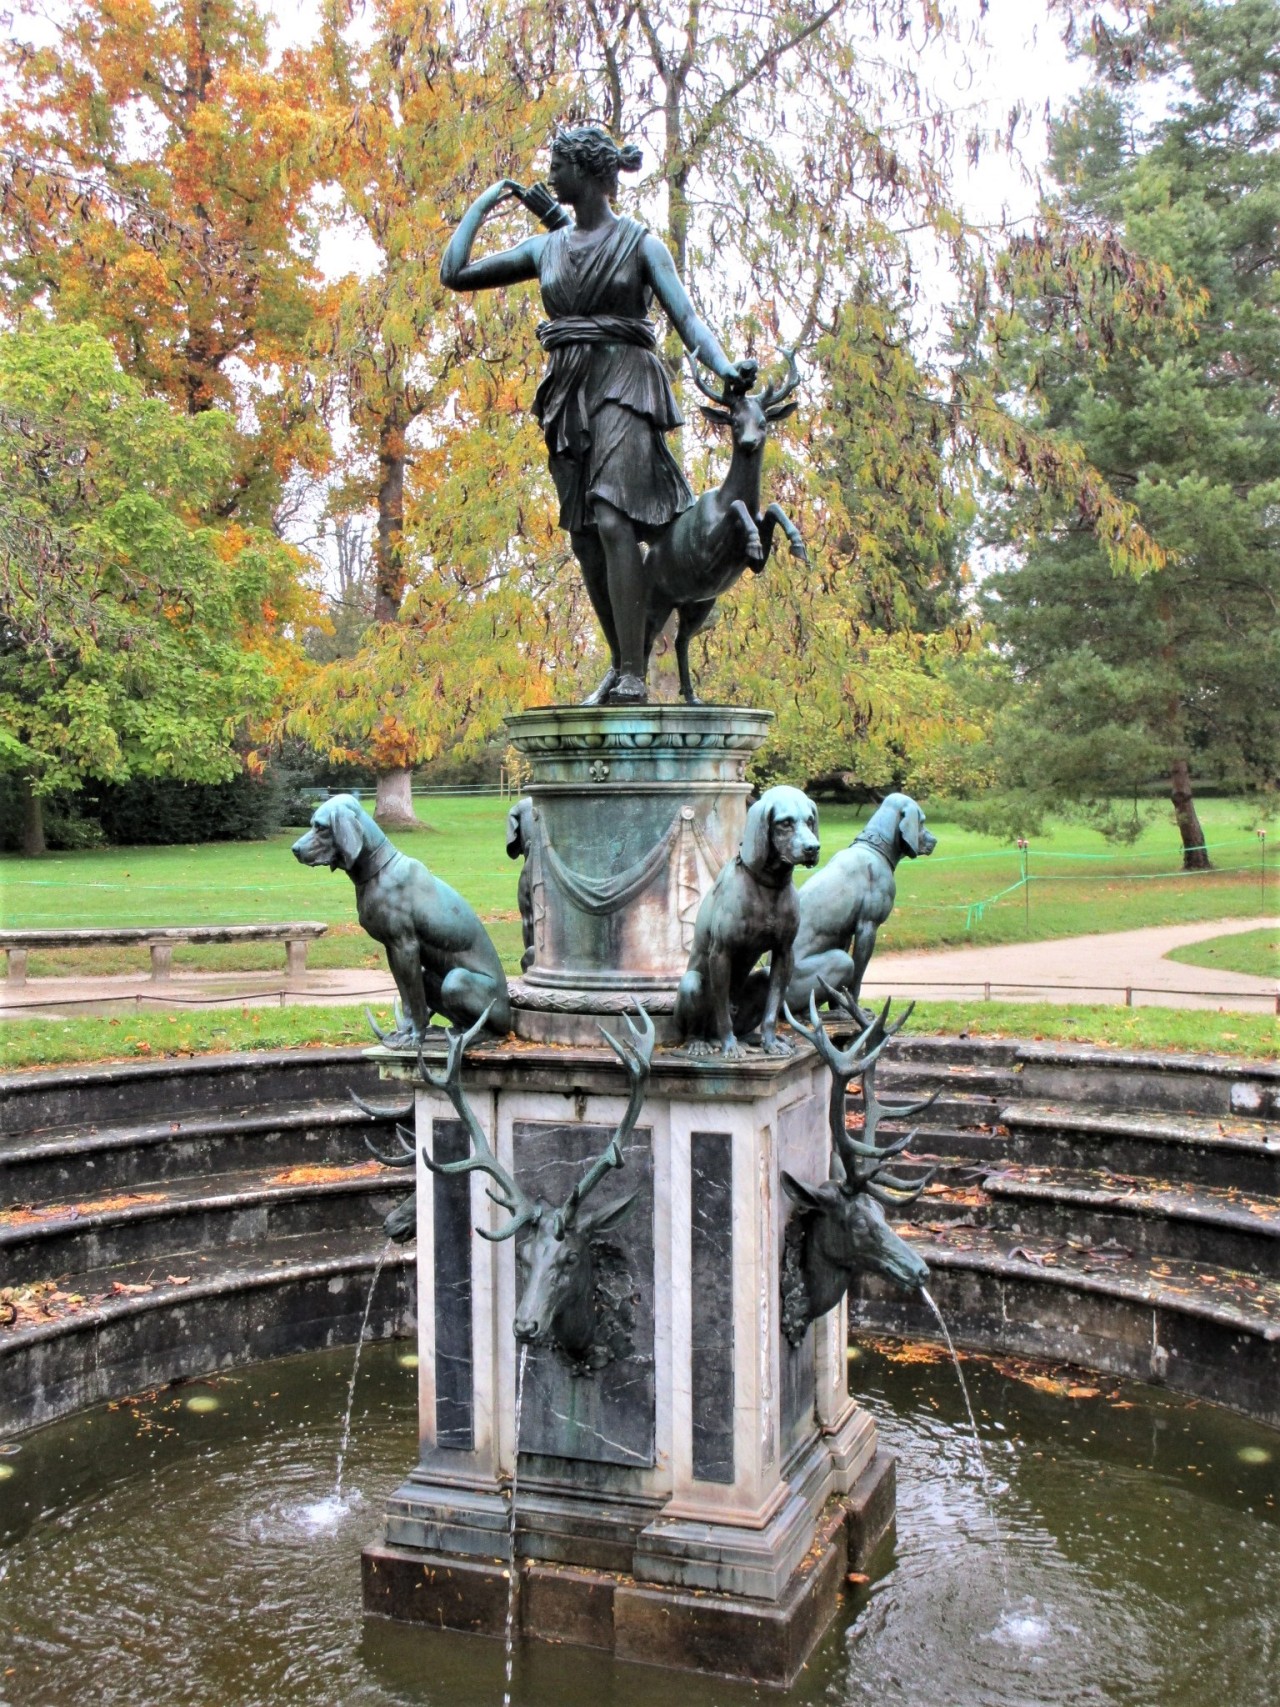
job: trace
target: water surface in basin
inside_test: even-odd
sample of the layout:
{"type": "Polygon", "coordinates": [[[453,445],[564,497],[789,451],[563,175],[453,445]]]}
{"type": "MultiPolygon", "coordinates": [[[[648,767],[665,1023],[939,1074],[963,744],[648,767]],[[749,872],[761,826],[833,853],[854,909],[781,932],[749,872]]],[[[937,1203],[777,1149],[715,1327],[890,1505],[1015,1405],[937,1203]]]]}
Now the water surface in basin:
{"type": "MultiPolygon", "coordinates": [[[[875,1413],[887,1445],[900,1454],[897,1540],[877,1558],[869,1585],[855,1587],[789,1700],[835,1707],[1211,1707],[1272,1707],[1280,1664],[1280,1623],[1273,1592],[1280,1575],[1280,1436],[1219,1410],[1148,1389],[1023,1369],[1016,1378],[979,1359],[965,1365],[986,1448],[1007,1555],[1007,1590],[952,1367],[929,1350],[865,1347],[850,1364],[851,1385],[875,1413]]],[[[0,1449],[0,1705],[10,1707],[461,1707],[502,1700],[502,1644],[361,1620],[358,1550],[379,1531],[380,1503],[413,1458],[415,1378],[403,1344],[365,1348],[341,1500],[334,1498],[334,1476],[351,1352],[292,1359],[86,1414],[0,1449]]],[[[745,1687],[624,1665],[581,1650],[527,1643],[516,1659],[516,1707],[671,1707],[717,1707],[776,1696],[745,1687]]]]}

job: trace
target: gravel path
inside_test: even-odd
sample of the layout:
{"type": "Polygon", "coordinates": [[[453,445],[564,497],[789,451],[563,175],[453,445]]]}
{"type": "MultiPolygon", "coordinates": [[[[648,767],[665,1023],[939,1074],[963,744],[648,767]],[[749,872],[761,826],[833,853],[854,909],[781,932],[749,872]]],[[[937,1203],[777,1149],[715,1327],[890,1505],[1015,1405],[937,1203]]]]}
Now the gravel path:
{"type": "Polygon", "coordinates": [[[1260,918],[1211,921],[1009,945],[924,952],[882,953],[874,956],[862,991],[869,996],[899,993],[919,998],[956,999],[990,988],[991,999],[1038,1000],[1062,1003],[1123,1001],[1125,988],[1132,990],[1132,1004],[1267,1012],[1280,996],[1280,981],[1180,963],[1163,958],[1171,949],[1221,936],[1265,928],[1280,932],[1280,918],[1260,918]]]}
{"type": "MultiPolygon", "coordinates": [[[[1228,934],[1267,927],[1280,933],[1280,918],[1225,920],[984,948],[876,954],[863,989],[865,997],[895,995],[946,1000],[988,993],[992,999],[1059,1002],[1120,1002],[1129,986],[1133,1004],[1269,1012],[1280,998],[1280,981],[1181,964],[1163,958],[1171,948],[1228,934]]],[[[169,984],[157,986],[144,974],[86,979],[32,979],[20,988],[0,986],[0,1019],[215,1005],[279,1006],[285,985],[282,973],[178,975],[169,984]]],[[[286,1004],[349,1005],[366,1002],[384,1006],[395,992],[386,969],[313,970],[287,988],[286,1004]]]]}

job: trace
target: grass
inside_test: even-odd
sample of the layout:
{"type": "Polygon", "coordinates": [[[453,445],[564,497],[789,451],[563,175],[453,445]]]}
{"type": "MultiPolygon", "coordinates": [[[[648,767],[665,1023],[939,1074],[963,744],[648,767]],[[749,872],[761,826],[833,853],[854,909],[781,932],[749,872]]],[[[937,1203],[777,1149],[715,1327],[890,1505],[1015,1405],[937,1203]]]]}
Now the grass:
{"type": "MultiPolygon", "coordinates": [[[[1130,850],[1110,847],[1098,833],[1074,824],[1054,824],[1030,849],[1030,889],[1017,888],[1022,873],[1018,851],[993,839],[931,817],[940,846],[933,856],[899,866],[897,908],[880,936],[881,950],[995,944],[1204,920],[1257,917],[1275,907],[1280,881],[1260,882],[1257,804],[1226,800],[1205,802],[1200,812],[1216,869],[1205,874],[1181,874],[1178,840],[1170,822],[1149,826],[1130,850]]],[[[379,964],[379,956],[354,923],[353,893],[345,875],[300,866],[289,855],[292,830],[263,843],[208,844],[196,847],[107,849],[55,854],[39,860],[0,856],[0,924],[9,928],[257,922],[315,919],[330,924],[329,934],[310,946],[309,964],[319,967],[379,964]]],[[[487,924],[510,971],[518,964],[520,938],[515,898],[519,866],[505,857],[505,802],[495,797],[434,797],[430,830],[397,834],[396,843],[464,894],[487,924]]],[[[94,950],[31,956],[31,976],[140,970],[148,965],[145,951],[94,950]]],[[[274,969],[283,965],[283,949],[273,945],[199,947],[175,953],[175,965],[206,970],[274,969]]],[[[863,809],[825,807],[820,818],[826,858],[848,843],[867,820],[863,809]]]]}
{"type": "MultiPolygon", "coordinates": [[[[25,1020],[0,1027],[0,1065],[8,1070],[106,1060],[140,1060],[235,1051],[371,1044],[373,1040],[359,1008],[298,1007],[170,1014],[156,1013],[116,1018],[73,1018],[63,1021],[25,1020]]],[[[1015,1037],[1096,1043],[1128,1048],[1227,1054],[1260,1060],[1280,1057],[1280,1041],[1274,1016],[1151,1008],[1128,1009],[1106,1006],[1061,1007],[1048,1004],[919,1002],[909,1023],[910,1035],[967,1033],[984,1038],[1015,1037]]],[[[389,1016],[384,1008],[374,1009],[381,1020],[389,1016]]]]}
{"type": "Polygon", "coordinates": [[[1165,958],[1186,964],[1270,978],[1280,977],[1280,938],[1271,927],[1213,938],[1169,951],[1165,958]]]}

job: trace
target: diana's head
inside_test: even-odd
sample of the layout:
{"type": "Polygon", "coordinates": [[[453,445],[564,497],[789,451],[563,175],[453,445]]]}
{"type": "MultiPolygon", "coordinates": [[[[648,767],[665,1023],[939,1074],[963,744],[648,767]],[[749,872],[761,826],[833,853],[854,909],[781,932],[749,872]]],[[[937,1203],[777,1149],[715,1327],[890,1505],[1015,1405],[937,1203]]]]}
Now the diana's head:
{"type": "Polygon", "coordinates": [[[595,126],[578,126],[557,130],[552,143],[550,177],[551,186],[560,201],[572,203],[579,185],[589,179],[601,184],[611,199],[616,195],[619,171],[638,172],[642,159],[640,148],[633,144],[618,145],[602,128],[595,126]]]}

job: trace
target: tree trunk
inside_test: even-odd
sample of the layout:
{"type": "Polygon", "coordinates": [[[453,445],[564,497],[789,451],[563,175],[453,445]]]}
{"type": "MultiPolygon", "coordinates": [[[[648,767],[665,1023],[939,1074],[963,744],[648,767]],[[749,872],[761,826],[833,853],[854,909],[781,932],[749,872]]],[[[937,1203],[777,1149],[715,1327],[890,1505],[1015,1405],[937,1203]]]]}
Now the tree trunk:
{"type": "Polygon", "coordinates": [[[375,621],[394,622],[399,614],[405,591],[403,564],[404,492],[407,455],[405,429],[397,419],[390,417],[382,422],[379,435],[379,462],[380,476],[377,494],[377,530],[375,550],[375,621]]]}
{"type": "Polygon", "coordinates": [[[1204,843],[1204,834],[1195,808],[1188,766],[1186,758],[1177,758],[1171,767],[1170,782],[1170,795],[1183,847],[1183,871],[1210,870],[1211,864],[1204,843]]]}
{"type": "Polygon", "coordinates": [[[385,830],[423,827],[414,812],[411,794],[412,770],[407,767],[378,773],[377,778],[377,797],[373,815],[380,826],[385,830]]]}
{"type": "MultiPolygon", "coordinates": [[[[396,621],[405,592],[403,565],[404,492],[406,463],[405,427],[393,416],[382,421],[379,436],[379,459],[380,477],[377,495],[377,527],[374,554],[375,563],[374,618],[379,623],[396,621]]],[[[383,829],[419,827],[411,802],[411,769],[404,767],[378,772],[374,816],[383,829]]]]}
{"type": "Polygon", "coordinates": [[[44,827],[42,797],[35,792],[28,777],[22,777],[20,784],[20,791],[23,807],[23,854],[30,857],[43,856],[47,851],[44,827]]]}

